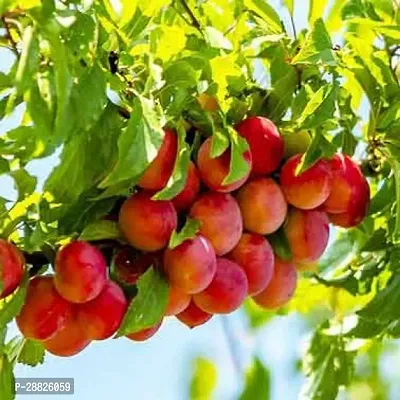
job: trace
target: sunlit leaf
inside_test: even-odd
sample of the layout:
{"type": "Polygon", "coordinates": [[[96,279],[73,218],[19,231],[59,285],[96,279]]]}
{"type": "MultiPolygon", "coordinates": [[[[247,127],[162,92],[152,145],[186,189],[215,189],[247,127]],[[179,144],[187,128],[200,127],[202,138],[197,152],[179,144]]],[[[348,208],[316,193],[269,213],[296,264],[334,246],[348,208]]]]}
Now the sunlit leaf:
{"type": "Polygon", "coordinates": [[[239,398],[241,400],[263,399],[267,400],[270,399],[270,392],[271,380],[269,371],[259,358],[255,358],[252,365],[250,369],[246,375],[246,381],[244,389],[239,398]]]}
{"type": "Polygon", "coordinates": [[[185,240],[194,238],[200,229],[201,227],[201,222],[198,221],[194,219],[189,218],[186,222],[185,226],[178,232],[174,231],[171,236],[169,243],[169,248],[174,248],[178,246],[185,241],[185,240]]]}
{"type": "Polygon", "coordinates": [[[181,121],[177,126],[178,142],[178,150],[174,168],[172,174],[165,187],[153,197],[158,200],[169,200],[173,198],[180,193],[183,189],[186,183],[188,172],[190,160],[190,150],[188,145],[186,142],[186,131],[181,121]]]}
{"type": "Polygon", "coordinates": [[[348,385],[354,372],[354,353],[346,351],[342,343],[343,339],[339,336],[328,336],[323,332],[329,326],[326,322],[315,332],[307,352],[304,363],[304,370],[309,379],[301,392],[300,399],[324,400],[329,398],[333,400],[337,396],[339,389],[342,385],[348,385]]]}
{"type": "Polygon", "coordinates": [[[105,220],[101,220],[86,226],[80,236],[80,240],[90,241],[103,240],[117,240],[121,239],[121,234],[118,227],[118,223],[114,221],[105,220]]]}
{"type": "Polygon", "coordinates": [[[217,374],[217,370],[213,362],[207,359],[202,357],[197,357],[194,361],[193,375],[192,376],[190,386],[190,400],[210,400],[214,397],[212,396],[217,384],[218,375],[217,374]]]}
{"type": "Polygon", "coordinates": [[[292,64],[314,64],[318,62],[329,65],[335,65],[336,61],[333,53],[331,40],[322,19],[318,18],[315,22],[312,31],[308,34],[305,42],[300,50],[292,60],[292,64]]]}
{"type": "Polygon", "coordinates": [[[272,6],[265,1],[261,0],[244,0],[244,5],[249,9],[253,11],[258,15],[269,25],[272,32],[278,33],[282,31],[282,27],[280,23],[280,18],[278,14],[272,6]]]}
{"type": "Polygon", "coordinates": [[[323,17],[325,8],[326,8],[328,1],[329,0],[310,0],[309,12],[308,19],[310,25],[312,26],[317,19],[323,17]]]}
{"type": "Polygon", "coordinates": [[[284,3],[288,9],[291,15],[292,14],[293,16],[294,8],[294,0],[284,0],[284,3]]]}
{"type": "Polygon", "coordinates": [[[155,158],[163,140],[164,134],[162,129],[161,116],[153,101],[142,97],[137,97],[133,103],[133,110],[127,127],[122,133],[119,139],[118,144],[119,154],[117,163],[111,172],[101,184],[103,188],[125,181],[131,180],[131,187],[144,171],[151,161],[155,158]]]}
{"type": "Polygon", "coordinates": [[[141,277],[138,282],[138,293],[131,302],[116,336],[121,336],[139,331],[150,327],[158,323],[163,317],[168,303],[169,287],[168,283],[158,270],[151,266],[141,277]]]}

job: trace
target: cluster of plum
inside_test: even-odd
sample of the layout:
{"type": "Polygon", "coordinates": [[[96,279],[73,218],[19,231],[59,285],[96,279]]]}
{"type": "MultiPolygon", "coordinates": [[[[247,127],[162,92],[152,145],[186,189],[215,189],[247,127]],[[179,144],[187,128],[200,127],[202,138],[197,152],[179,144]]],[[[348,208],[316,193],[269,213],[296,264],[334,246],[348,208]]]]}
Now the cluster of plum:
{"type": "MultiPolygon", "coordinates": [[[[274,124],[264,117],[249,117],[236,126],[237,133],[250,145],[242,156],[249,166],[248,175],[228,184],[223,183],[230,172],[231,153],[229,148],[219,156],[211,158],[212,137],[208,138],[201,144],[195,163],[191,162],[185,187],[178,196],[170,201],[153,200],[153,195],[167,184],[173,169],[177,150],[177,139],[174,131],[166,129],[163,143],[158,154],[138,183],[139,190],[124,202],[119,213],[119,227],[132,248],[123,250],[116,259],[116,265],[126,281],[133,283],[150,264],[158,264],[170,283],[170,299],[165,315],[174,315],[182,322],[190,327],[201,325],[210,319],[213,314],[227,314],[238,308],[249,295],[258,305],[270,309],[275,309],[287,303],[293,295],[297,282],[297,272],[314,268],[327,246],[329,237],[329,222],[342,227],[354,227],[364,218],[369,204],[369,186],[358,165],[345,155],[337,154],[329,160],[321,159],[304,172],[298,173],[303,154],[295,154],[285,160],[285,142],[274,124]],[[173,248],[168,248],[169,240],[178,223],[178,216],[190,217],[200,222],[199,233],[173,248]],[[267,238],[279,230],[283,231],[291,254],[290,260],[278,258],[267,238]]],[[[160,323],[142,333],[144,338],[152,336],[159,328],[160,323]]]]}
{"type": "MultiPolygon", "coordinates": [[[[204,324],[215,314],[225,314],[236,310],[248,296],[265,309],[275,309],[285,305],[295,293],[298,271],[313,269],[329,243],[329,222],[341,227],[353,227],[363,220],[369,204],[369,186],[358,165],[346,155],[336,154],[330,159],[321,159],[299,174],[302,153],[285,157],[285,141],[273,123],[264,117],[249,117],[235,127],[239,135],[247,141],[249,147],[242,155],[249,167],[246,176],[226,184],[231,162],[230,148],[217,157],[211,157],[212,137],[207,138],[201,145],[195,161],[190,163],[184,189],[170,201],[154,199],[154,194],[166,186],[174,168],[178,146],[176,132],[167,128],[159,151],[138,182],[138,190],[124,201],[118,213],[118,223],[122,234],[128,245],[119,249],[113,260],[113,281],[109,277],[107,261],[99,249],[88,242],[73,241],[58,250],[54,264],[54,274],[34,277],[29,282],[25,304],[16,320],[20,330],[25,337],[41,341],[48,351],[59,356],[71,356],[81,351],[93,340],[103,340],[113,336],[121,324],[129,303],[126,286],[135,287],[138,279],[151,265],[167,278],[170,287],[168,304],[164,316],[173,316],[191,328],[204,324]],[[171,236],[178,228],[178,221],[188,218],[198,220],[200,228],[196,234],[173,247],[169,246],[171,236]],[[280,258],[269,240],[279,232],[283,235],[291,257],[280,258]]],[[[5,241],[0,241],[0,262],[2,266],[3,288],[1,297],[7,296],[20,285],[24,270],[24,258],[15,246],[5,241]]],[[[126,336],[131,340],[142,341],[154,335],[161,326],[162,318],[155,326],[126,336]]]]}
{"type": "Polygon", "coordinates": [[[107,262],[101,251],[91,244],[81,241],[74,241],[59,249],[54,264],[54,275],[47,275],[37,276],[30,280],[24,305],[16,319],[17,325],[24,337],[40,341],[46,350],[55,355],[62,356],[72,356],[86,348],[92,340],[104,340],[114,335],[121,323],[126,311],[128,304],[125,294],[118,284],[109,279],[107,262]]]}

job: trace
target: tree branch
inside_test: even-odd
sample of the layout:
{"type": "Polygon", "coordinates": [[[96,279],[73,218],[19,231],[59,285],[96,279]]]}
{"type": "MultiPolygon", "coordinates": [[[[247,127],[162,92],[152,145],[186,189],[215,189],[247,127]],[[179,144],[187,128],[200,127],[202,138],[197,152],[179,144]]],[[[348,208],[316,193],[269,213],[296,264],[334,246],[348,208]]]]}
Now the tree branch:
{"type": "Polygon", "coordinates": [[[179,0],[179,1],[186,12],[189,16],[191,21],[191,25],[195,28],[204,36],[204,34],[201,25],[199,21],[194,14],[187,3],[186,0],[179,0]]]}

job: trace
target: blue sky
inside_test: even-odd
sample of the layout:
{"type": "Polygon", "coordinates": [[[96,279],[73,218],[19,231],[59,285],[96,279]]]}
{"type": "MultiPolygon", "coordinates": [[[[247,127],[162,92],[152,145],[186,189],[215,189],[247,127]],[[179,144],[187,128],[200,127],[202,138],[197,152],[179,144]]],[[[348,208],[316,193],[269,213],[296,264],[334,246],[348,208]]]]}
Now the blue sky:
{"type": "MultiPolygon", "coordinates": [[[[276,318],[266,327],[254,334],[249,333],[242,310],[225,317],[215,317],[207,324],[191,331],[173,318],[166,320],[161,330],[154,338],[144,343],[135,343],[124,338],[93,343],[79,355],[71,358],[58,358],[48,354],[44,365],[35,368],[18,366],[16,370],[16,377],[75,377],[75,395],[70,397],[77,400],[98,399],[117,399],[138,398],[148,400],[174,400],[187,398],[193,359],[198,356],[208,357],[217,364],[219,378],[215,398],[219,400],[228,400],[235,399],[242,386],[243,374],[239,377],[233,366],[228,344],[222,328],[221,318],[226,318],[232,333],[241,358],[242,368],[247,367],[252,355],[257,353],[271,369],[273,378],[273,399],[296,399],[302,380],[294,371],[296,359],[300,356],[299,351],[306,338],[305,326],[299,317],[294,315],[284,318],[276,318]]],[[[39,177],[39,183],[43,181],[57,161],[57,155],[46,159],[33,162],[28,166],[29,171],[39,177]]],[[[0,195],[12,200],[16,195],[11,178],[1,176],[0,181],[0,195]]],[[[21,116],[21,108],[5,121],[0,122],[0,134],[19,124],[21,116]]],[[[295,18],[298,31],[306,26],[307,5],[295,9],[295,18]]],[[[10,54],[6,51],[0,50],[0,70],[7,71],[12,61],[10,54]]],[[[282,12],[282,18],[288,21],[287,10],[281,8],[278,0],[269,2],[282,12]]],[[[23,400],[37,400],[39,396],[18,396],[23,400]]],[[[10,336],[17,333],[16,326],[10,328],[10,336]]],[[[45,399],[52,400],[60,397],[48,395],[45,399]]]]}

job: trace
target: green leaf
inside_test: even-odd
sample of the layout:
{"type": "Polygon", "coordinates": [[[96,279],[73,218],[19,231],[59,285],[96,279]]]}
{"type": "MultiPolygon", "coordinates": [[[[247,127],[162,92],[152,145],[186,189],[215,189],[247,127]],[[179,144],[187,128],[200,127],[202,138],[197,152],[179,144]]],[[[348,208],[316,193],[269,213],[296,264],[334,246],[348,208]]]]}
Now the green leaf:
{"type": "Polygon", "coordinates": [[[267,239],[270,243],[273,248],[275,254],[283,260],[292,260],[293,256],[290,248],[289,243],[282,227],[275,232],[269,235],[267,235],[267,239]]]}
{"type": "Polygon", "coordinates": [[[384,250],[387,248],[388,239],[387,236],[387,232],[384,228],[379,228],[374,232],[372,236],[368,238],[367,242],[363,245],[360,251],[369,252],[374,252],[384,250]]]}
{"type": "Polygon", "coordinates": [[[190,400],[211,400],[213,396],[213,393],[216,387],[218,378],[217,370],[213,362],[203,357],[199,357],[194,360],[193,372],[190,384],[190,400]]]}
{"type": "Polygon", "coordinates": [[[316,20],[323,17],[324,11],[328,2],[328,0],[310,0],[309,11],[308,19],[310,26],[313,26],[316,20]]]}
{"type": "Polygon", "coordinates": [[[186,61],[179,60],[169,64],[167,68],[163,71],[163,77],[166,82],[166,85],[185,87],[197,86],[198,82],[198,78],[196,70],[192,66],[191,64],[186,61]]]}
{"type": "Polygon", "coordinates": [[[25,279],[18,289],[11,295],[4,299],[0,300],[0,328],[4,327],[16,317],[19,313],[24,303],[26,295],[26,291],[28,280],[26,277],[25,279]]]}
{"type": "Polygon", "coordinates": [[[153,198],[157,200],[169,200],[173,198],[181,192],[184,188],[186,183],[188,172],[190,160],[190,150],[188,145],[186,142],[186,132],[182,121],[177,124],[178,144],[178,148],[177,157],[175,162],[174,169],[170,178],[167,183],[166,187],[156,194],[153,198]]]}
{"type": "Polygon", "coordinates": [[[4,354],[0,356],[0,398],[3,400],[13,400],[15,397],[15,380],[11,363],[9,361],[7,356],[4,354]]]}
{"type": "Polygon", "coordinates": [[[354,353],[345,351],[344,339],[340,336],[329,336],[324,333],[329,326],[326,322],[315,332],[309,347],[303,364],[308,380],[301,393],[300,398],[311,400],[318,400],[335,399],[341,386],[349,384],[354,372],[354,353]]]}
{"type": "Polygon", "coordinates": [[[73,80],[69,67],[67,50],[62,41],[59,34],[61,27],[56,21],[52,19],[43,27],[43,32],[50,44],[50,50],[53,62],[54,62],[55,86],[57,95],[57,105],[55,121],[53,133],[57,137],[63,137],[64,133],[69,130],[66,129],[71,121],[67,111],[72,88],[73,80]]]}
{"type": "Polygon", "coordinates": [[[223,35],[223,33],[211,26],[208,26],[204,28],[204,34],[210,45],[212,47],[228,50],[232,50],[233,46],[231,42],[223,35]]]}
{"type": "Polygon", "coordinates": [[[38,365],[43,364],[45,355],[45,350],[42,343],[29,339],[24,339],[24,343],[22,348],[19,354],[17,361],[22,364],[28,365],[33,367],[38,365]]]}
{"type": "Polygon", "coordinates": [[[278,33],[282,32],[282,27],[279,15],[271,5],[269,5],[267,1],[261,0],[244,0],[244,4],[246,8],[254,12],[266,22],[272,33],[278,33]]]}
{"type": "Polygon", "coordinates": [[[31,175],[24,169],[20,169],[15,171],[12,171],[10,175],[13,177],[18,194],[18,201],[22,200],[34,192],[37,184],[37,178],[31,175]]]}
{"type": "Polygon", "coordinates": [[[305,41],[300,50],[291,62],[293,65],[298,64],[316,64],[321,63],[329,65],[335,65],[336,63],[332,47],[332,43],[323,21],[322,19],[318,18],[315,23],[311,32],[307,36],[305,41]]]}
{"type": "Polygon", "coordinates": [[[390,324],[387,329],[386,333],[392,337],[397,338],[399,338],[400,336],[400,320],[399,320],[390,324]]]}
{"type": "Polygon", "coordinates": [[[142,97],[136,97],[132,104],[133,111],[127,127],[122,133],[118,142],[119,153],[118,160],[114,168],[104,181],[100,183],[100,187],[105,188],[123,181],[131,180],[132,187],[154,158],[155,158],[162,143],[164,132],[162,128],[162,119],[160,114],[153,101],[142,97]]]}
{"type": "Polygon", "coordinates": [[[35,366],[44,362],[45,350],[42,343],[38,341],[27,339],[22,336],[15,336],[11,341],[7,343],[6,350],[7,354],[10,361],[15,367],[16,362],[23,364],[31,366],[35,366]]]}
{"type": "Polygon", "coordinates": [[[88,241],[107,240],[120,240],[122,237],[117,222],[113,221],[105,220],[100,220],[88,225],[87,225],[80,235],[80,240],[88,241]]]}
{"type": "MultiPolygon", "coordinates": [[[[372,93],[379,93],[379,90],[389,96],[396,95],[398,92],[398,84],[394,79],[393,75],[388,67],[387,53],[384,51],[377,51],[372,45],[366,45],[364,40],[360,38],[357,34],[347,34],[347,40],[353,49],[358,61],[367,71],[365,71],[371,75],[370,80],[373,82],[367,83],[377,86],[373,91],[371,90],[372,93]]],[[[375,97],[370,97],[369,99],[373,108],[378,104],[380,99],[375,97]]]]}
{"type": "MultiPolygon", "coordinates": [[[[360,288],[359,282],[351,271],[347,270],[347,271],[338,276],[329,280],[327,280],[315,274],[314,277],[318,282],[327,287],[342,289],[346,290],[350,294],[354,296],[362,292],[360,288]]],[[[363,293],[365,293],[364,289],[363,293]]]]}
{"type": "Polygon", "coordinates": [[[151,17],[144,15],[141,11],[139,7],[137,7],[133,16],[129,22],[123,26],[123,31],[126,35],[128,39],[130,39],[132,43],[142,34],[147,26],[151,22],[151,17]]]}
{"type": "Polygon", "coordinates": [[[333,6],[330,8],[329,13],[327,17],[326,24],[327,30],[332,33],[332,32],[336,32],[342,28],[343,24],[343,22],[341,16],[341,10],[343,6],[347,3],[347,0],[335,0],[333,6]]]}
{"type": "Polygon", "coordinates": [[[0,92],[4,89],[8,88],[12,86],[12,81],[10,77],[4,73],[2,72],[0,72],[0,92]]]}
{"type": "Polygon", "coordinates": [[[282,71],[285,73],[281,76],[274,82],[273,87],[267,98],[267,102],[265,110],[265,114],[273,121],[279,123],[287,111],[291,104],[293,95],[298,83],[298,78],[295,69],[290,66],[282,71]]]}
{"type": "Polygon", "coordinates": [[[284,3],[288,9],[290,14],[293,15],[294,11],[294,0],[284,0],[284,3]]]}
{"type": "Polygon", "coordinates": [[[18,93],[21,94],[31,85],[33,81],[35,76],[39,61],[39,44],[36,30],[31,24],[25,28],[22,39],[23,47],[17,70],[15,80],[15,84],[17,88],[18,93]]]}
{"type": "Polygon", "coordinates": [[[296,173],[299,174],[303,172],[309,168],[313,165],[320,159],[325,157],[329,158],[333,156],[337,149],[334,145],[325,138],[320,129],[316,129],[315,133],[309,146],[306,152],[302,157],[301,162],[297,168],[296,173]]]}
{"type": "Polygon", "coordinates": [[[245,387],[242,393],[239,398],[241,400],[246,400],[263,399],[267,400],[270,399],[270,394],[271,380],[269,371],[258,357],[256,357],[253,362],[251,369],[247,372],[246,376],[246,380],[245,387]]]}
{"type": "Polygon", "coordinates": [[[57,203],[76,203],[81,195],[86,191],[95,187],[100,180],[103,179],[108,170],[112,168],[117,157],[117,147],[116,143],[120,134],[121,124],[118,114],[117,107],[109,103],[108,107],[104,111],[100,119],[89,132],[81,132],[75,135],[65,144],[61,157],[61,162],[53,171],[46,182],[44,190],[52,194],[57,203]]]}
{"type": "Polygon", "coordinates": [[[27,104],[27,108],[35,126],[35,132],[41,132],[42,142],[46,142],[46,140],[52,132],[52,129],[54,121],[53,114],[49,107],[48,103],[44,100],[40,91],[39,85],[36,80],[32,85],[30,89],[26,94],[24,98],[25,98],[27,104]]]}
{"type": "Polygon", "coordinates": [[[172,234],[169,242],[169,246],[168,247],[172,249],[178,246],[184,242],[185,240],[194,238],[200,229],[201,227],[201,222],[194,219],[188,218],[184,226],[179,232],[175,231],[172,234]]]}
{"type": "Polygon", "coordinates": [[[69,235],[80,232],[88,225],[98,220],[111,211],[115,203],[116,198],[96,199],[92,199],[93,196],[88,192],[84,192],[78,199],[71,203],[63,204],[59,207],[52,205],[49,211],[47,210],[48,216],[45,211],[42,215],[42,219],[48,222],[57,221],[59,235],[69,235]]]}
{"type": "Polygon", "coordinates": [[[227,185],[237,181],[248,175],[250,171],[250,166],[243,156],[245,152],[249,150],[248,142],[242,137],[232,128],[228,126],[228,131],[230,139],[230,149],[231,153],[230,166],[229,174],[225,178],[222,184],[227,185]]]}
{"type": "Polygon", "coordinates": [[[374,298],[363,308],[358,313],[358,315],[365,319],[374,321],[383,324],[391,322],[400,318],[400,310],[398,306],[400,299],[400,275],[396,274],[391,279],[386,287],[378,292],[374,298]]]}
{"type": "Polygon", "coordinates": [[[311,98],[304,109],[297,122],[297,129],[310,129],[318,127],[329,119],[333,118],[335,109],[335,102],[337,95],[337,85],[327,85],[321,87],[311,98]]]}
{"type": "Polygon", "coordinates": [[[129,306],[122,323],[117,333],[117,337],[133,333],[150,327],[160,322],[165,312],[167,306],[169,294],[169,286],[167,281],[155,267],[150,267],[140,278],[137,283],[138,293],[129,306]]]}
{"type": "Polygon", "coordinates": [[[74,121],[75,123],[74,130],[80,132],[82,130],[88,130],[100,117],[107,103],[106,86],[107,85],[105,73],[99,65],[95,64],[89,71],[81,76],[77,85],[73,88],[70,99],[71,103],[68,109],[69,112],[74,115],[74,121]]]}
{"type": "Polygon", "coordinates": [[[395,180],[396,202],[396,212],[395,227],[393,233],[393,241],[396,242],[400,241],[400,162],[398,158],[399,157],[392,156],[389,161],[393,169],[394,178],[395,180]]]}
{"type": "Polygon", "coordinates": [[[229,138],[229,133],[227,129],[223,127],[221,127],[215,128],[213,125],[213,132],[211,145],[210,154],[211,158],[215,158],[220,156],[221,155],[228,149],[230,141],[229,138]]]}
{"type": "Polygon", "coordinates": [[[4,158],[0,157],[0,175],[5,173],[9,172],[10,168],[8,160],[7,160],[4,158]]]}
{"type": "Polygon", "coordinates": [[[334,270],[343,265],[346,261],[350,262],[355,254],[355,241],[350,232],[340,232],[340,233],[333,243],[326,250],[321,258],[318,263],[319,269],[321,272],[327,269],[334,270]]]}
{"type": "Polygon", "coordinates": [[[356,326],[347,333],[346,336],[366,339],[367,338],[371,338],[380,335],[387,325],[383,325],[371,320],[367,320],[362,318],[358,318],[356,326]]]}
{"type": "Polygon", "coordinates": [[[381,213],[386,211],[386,210],[391,208],[392,204],[389,200],[395,198],[395,182],[396,176],[391,177],[393,178],[385,179],[381,187],[372,198],[368,212],[368,215],[373,215],[377,213],[381,213]]]}
{"type": "Polygon", "coordinates": [[[73,13],[76,19],[69,29],[67,29],[63,32],[63,36],[66,45],[69,49],[69,53],[74,55],[76,61],[83,59],[89,62],[91,61],[90,53],[96,50],[97,40],[96,36],[98,33],[98,27],[93,20],[93,16],[82,13],[73,13]]]}

